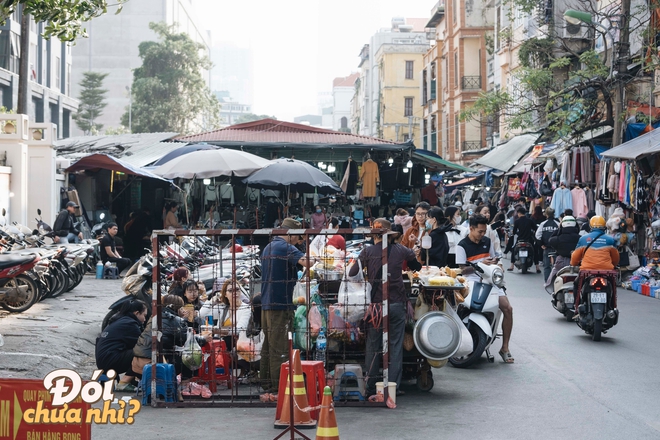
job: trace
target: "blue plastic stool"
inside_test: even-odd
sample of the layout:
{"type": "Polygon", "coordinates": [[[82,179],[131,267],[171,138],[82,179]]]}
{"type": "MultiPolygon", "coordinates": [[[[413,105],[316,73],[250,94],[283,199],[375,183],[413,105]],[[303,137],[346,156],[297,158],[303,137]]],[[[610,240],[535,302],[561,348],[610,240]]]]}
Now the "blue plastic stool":
{"type": "MultiPolygon", "coordinates": [[[[156,394],[166,402],[177,402],[177,386],[176,373],[173,365],[160,363],[156,365],[156,394]]],[[[142,405],[151,404],[151,383],[152,379],[151,370],[151,363],[144,366],[141,380],[138,389],[138,395],[142,392],[142,405]]]]}
{"type": "Polygon", "coordinates": [[[116,266],[111,266],[109,267],[105,267],[104,269],[104,273],[103,278],[106,279],[117,279],[119,278],[119,274],[118,269],[116,266]]]}

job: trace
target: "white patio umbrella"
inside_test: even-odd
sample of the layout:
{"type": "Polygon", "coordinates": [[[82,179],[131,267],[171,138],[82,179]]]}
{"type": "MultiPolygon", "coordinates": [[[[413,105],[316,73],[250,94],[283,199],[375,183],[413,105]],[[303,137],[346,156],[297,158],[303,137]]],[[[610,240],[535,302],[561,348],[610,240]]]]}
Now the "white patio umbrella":
{"type": "Polygon", "coordinates": [[[248,176],[254,172],[263,168],[272,162],[250,153],[236,150],[221,148],[220,149],[196,151],[175,158],[156,168],[151,172],[168,179],[179,178],[191,179],[196,178],[208,178],[224,176],[230,176],[243,177],[248,176]]]}

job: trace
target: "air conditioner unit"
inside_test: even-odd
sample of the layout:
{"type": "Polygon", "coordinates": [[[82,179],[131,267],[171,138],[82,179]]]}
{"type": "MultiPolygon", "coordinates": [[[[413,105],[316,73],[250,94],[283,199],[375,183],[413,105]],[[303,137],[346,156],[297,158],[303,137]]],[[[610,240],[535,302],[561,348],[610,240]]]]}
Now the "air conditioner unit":
{"type": "Polygon", "coordinates": [[[566,23],[566,24],[563,30],[563,37],[567,39],[590,39],[591,30],[589,26],[585,24],[576,24],[566,23]]]}

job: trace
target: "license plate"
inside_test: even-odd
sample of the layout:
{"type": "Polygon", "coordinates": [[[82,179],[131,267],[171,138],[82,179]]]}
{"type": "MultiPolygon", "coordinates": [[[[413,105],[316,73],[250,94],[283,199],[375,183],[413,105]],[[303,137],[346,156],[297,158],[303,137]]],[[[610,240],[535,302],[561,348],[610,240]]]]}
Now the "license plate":
{"type": "Polygon", "coordinates": [[[567,304],[573,304],[574,302],[574,294],[571,292],[566,292],[564,295],[565,301],[563,301],[567,304]]]}
{"type": "Polygon", "coordinates": [[[606,303],[606,293],[604,292],[591,292],[591,303],[606,303]]]}
{"type": "Polygon", "coordinates": [[[528,257],[528,251],[526,250],[520,250],[519,252],[519,256],[522,257],[528,257]]]}

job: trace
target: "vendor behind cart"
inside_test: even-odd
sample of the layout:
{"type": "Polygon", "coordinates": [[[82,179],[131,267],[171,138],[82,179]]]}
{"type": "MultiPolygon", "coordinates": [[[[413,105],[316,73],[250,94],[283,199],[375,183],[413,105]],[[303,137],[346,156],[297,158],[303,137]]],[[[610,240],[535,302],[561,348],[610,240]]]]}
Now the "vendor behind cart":
{"type": "MultiPolygon", "coordinates": [[[[388,313],[389,323],[389,380],[397,383],[397,394],[402,394],[399,390],[402,375],[403,355],[403,343],[406,318],[406,307],[407,299],[403,281],[403,262],[407,261],[409,269],[418,270],[422,267],[418,261],[419,247],[416,252],[395,241],[399,233],[391,231],[391,224],[387,219],[379,218],[374,221],[373,227],[387,230],[388,244],[388,283],[389,309],[388,313]]],[[[371,296],[371,303],[365,317],[367,337],[366,346],[366,369],[368,378],[366,392],[367,396],[375,394],[381,365],[382,342],[383,338],[382,315],[382,245],[382,236],[378,234],[373,234],[374,245],[364,248],[358,258],[367,272],[367,281],[372,285],[371,296]]],[[[349,270],[349,276],[358,275],[359,269],[357,264],[353,264],[349,270]]]]}

